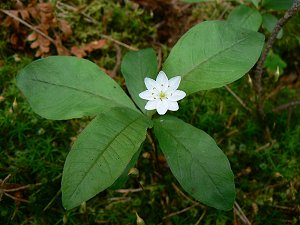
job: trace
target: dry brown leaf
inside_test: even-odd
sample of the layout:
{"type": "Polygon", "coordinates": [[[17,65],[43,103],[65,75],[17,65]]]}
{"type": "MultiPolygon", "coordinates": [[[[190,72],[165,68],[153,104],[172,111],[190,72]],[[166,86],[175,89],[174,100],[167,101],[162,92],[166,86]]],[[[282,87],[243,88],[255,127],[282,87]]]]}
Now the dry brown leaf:
{"type": "Polygon", "coordinates": [[[38,40],[37,40],[33,42],[32,42],[30,46],[33,50],[34,49],[38,47],[39,47],[40,44],[38,40]]]}
{"type": "Polygon", "coordinates": [[[58,19],[59,22],[60,27],[59,25],[60,30],[63,32],[62,40],[66,40],[67,39],[72,35],[72,31],[71,27],[67,21],[60,19],[59,21],[58,19]]]}
{"type": "Polygon", "coordinates": [[[51,43],[55,46],[58,54],[61,55],[70,55],[69,51],[63,46],[62,40],[67,40],[72,34],[72,30],[70,25],[65,20],[56,18],[54,13],[53,8],[51,3],[40,3],[36,0],[31,0],[29,4],[25,7],[20,0],[16,0],[15,6],[16,10],[9,10],[8,12],[14,16],[7,16],[3,22],[4,25],[8,27],[12,27],[15,29],[13,34],[11,35],[10,40],[13,46],[16,48],[25,47],[25,40],[31,42],[30,47],[37,50],[36,55],[38,57],[48,55],[50,51],[50,47],[51,43]],[[13,17],[17,17],[22,20],[25,21],[29,24],[28,26],[20,23],[19,21],[13,17]],[[59,28],[62,32],[57,32],[59,28]],[[23,36],[28,37],[24,40],[23,36]],[[36,28],[40,32],[35,31],[36,28]],[[54,36],[54,38],[50,36],[54,36]],[[40,34],[43,33],[44,35],[40,34]]]}
{"type": "Polygon", "coordinates": [[[15,46],[18,44],[18,39],[19,39],[17,34],[13,33],[15,34],[12,34],[11,38],[10,36],[10,43],[15,46]]]}
{"type": "Polygon", "coordinates": [[[101,39],[97,41],[93,41],[87,44],[86,45],[79,48],[75,46],[74,45],[71,49],[71,53],[76,56],[82,58],[86,56],[93,51],[96,50],[103,48],[106,44],[106,40],[105,39],[101,39]]]}
{"type": "Polygon", "coordinates": [[[19,14],[20,13],[22,19],[24,20],[28,20],[30,16],[28,10],[22,9],[23,10],[19,10],[19,14]]]}
{"type": "Polygon", "coordinates": [[[90,53],[95,50],[100,49],[104,47],[106,43],[106,40],[105,39],[101,39],[97,41],[93,41],[89,43],[85,46],[84,45],[84,50],[89,53],[90,53]]]}
{"type": "Polygon", "coordinates": [[[62,55],[66,56],[70,55],[70,52],[64,47],[60,38],[57,34],[55,40],[55,44],[58,54],[58,55],[62,55]]]}
{"type": "Polygon", "coordinates": [[[27,40],[29,41],[33,41],[37,39],[37,33],[36,32],[32,32],[29,36],[28,34],[27,40]]]}
{"type": "Polygon", "coordinates": [[[27,8],[27,9],[32,18],[38,18],[39,17],[38,14],[39,16],[37,8],[33,7],[31,7],[27,8]]]}
{"type": "Polygon", "coordinates": [[[84,49],[76,47],[77,46],[73,46],[71,49],[71,54],[81,58],[85,57],[87,55],[85,51],[84,50],[84,49]]]}

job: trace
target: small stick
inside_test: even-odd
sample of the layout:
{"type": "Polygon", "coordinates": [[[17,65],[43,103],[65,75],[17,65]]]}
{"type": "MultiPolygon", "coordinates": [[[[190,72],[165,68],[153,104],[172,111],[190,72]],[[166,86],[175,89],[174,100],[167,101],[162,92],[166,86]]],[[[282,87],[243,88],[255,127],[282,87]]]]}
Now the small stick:
{"type": "Polygon", "coordinates": [[[156,152],[156,148],[155,143],[150,132],[147,132],[146,137],[147,135],[147,138],[151,145],[153,152],[156,152]]]}
{"type": "Polygon", "coordinates": [[[251,112],[252,110],[246,106],[246,105],[240,97],[232,90],[229,86],[225,85],[226,90],[242,105],[247,111],[251,112]]]}
{"type": "Polygon", "coordinates": [[[5,196],[6,194],[6,196],[11,198],[12,199],[16,201],[28,203],[30,202],[27,200],[15,197],[7,193],[4,193],[5,196]]]}
{"type": "Polygon", "coordinates": [[[272,110],[274,112],[279,112],[289,108],[298,106],[300,105],[300,101],[294,101],[290,102],[286,104],[281,105],[277,107],[272,110]]]}
{"type": "Polygon", "coordinates": [[[115,192],[120,193],[127,193],[125,194],[129,193],[133,193],[140,192],[146,190],[145,188],[138,188],[134,189],[121,189],[115,190],[115,192]]]}
{"type": "Polygon", "coordinates": [[[197,225],[200,224],[200,223],[204,217],[206,213],[206,211],[205,209],[196,223],[193,225],[197,225]]]}
{"type": "Polygon", "coordinates": [[[124,43],[114,39],[113,38],[109,36],[104,34],[100,34],[101,37],[105,39],[109,40],[117,44],[129,49],[130,50],[134,51],[138,51],[139,49],[128,45],[124,43]]]}
{"type": "Polygon", "coordinates": [[[110,75],[111,78],[115,78],[119,69],[121,64],[122,56],[121,48],[118,46],[120,45],[114,44],[114,46],[116,50],[116,62],[115,66],[112,71],[110,75]]]}
{"type": "Polygon", "coordinates": [[[189,201],[195,204],[198,204],[198,206],[204,209],[206,209],[206,208],[205,206],[190,198],[182,192],[178,186],[174,183],[172,183],[172,185],[176,192],[184,198],[189,201]]]}
{"type": "Polygon", "coordinates": [[[277,142],[274,141],[272,142],[270,142],[262,146],[258,147],[255,151],[255,152],[259,152],[269,148],[272,147],[273,144],[277,142]]]}
{"type": "Polygon", "coordinates": [[[14,192],[25,189],[29,188],[34,185],[34,186],[38,186],[42,184],[43,183],[37,183],[35,184],[31,185],[33,184],[31,184],[19,187],[18,188],[6,189],[2,190],[5,192],[14,192]]]}
{"type": "Polygon", "coordinates": [[[199,205],[200,204],[196,203],[192,205],[179,211],[175,212],[163,217],[163,221],[164,220],[168,218],[178,215],[187,211],[199,205]]]}
{"type": "Polygon", "coordinates": [[[175,183],[172,183],[172,185],[176,192],[180,194],[178,195],[180,195],[187,200],[192,202],[196,203],[196,202],[183,193],[180,189],[180,187],[179,189],[175,183]]]}
{"type": "Polygon", "coordinates": [[[47,39],[55,45],[56,44],[55,40],[50,37],[38,29],[34,27],[25,21],[18,17],[12,14],[8,11],[6,10],[0,9],[0,11],[9,16],[18,21],[32,30],[41,35],[47,39]]]}
{"type": "Polygon", "coordinates": [[[295,15],[300,6],[300,0],[295,0],[295,1],[291,8],[285,13],[283,17],[279,19],[272,32],[266,44],[266,46],[257,64],[255,72],[255,84],[254,82],[256,92],[258,96],[258,110],[261,116],[264,117],[263,107],[264,103],[264,99],[261,99],[262,91],[262,79],[264,63],[271,48],[274,43],[279,32],[291,17],[295,15]]]}
{"type": "Polygon", "coordinates": [[[46,211],[55,200],[59,195],[61,192],[61,190],[59,190],[55,195],[45,207],[44,207],[43,211],[46,211]]]}
{"type": "Polygon", "coordinates": [[[11,174],[9,174],[3,179],[5,180],[0,180],[1,184],[2,185],[7,182],[7,181],[11,176],[11,174]]]}
{"type": "Polygon", "coordinates": [[[240,207],[238,203],[235,201],[234,204],[234,208],[236,211],[236,213],[244,223],[244,224],[249,225],[251,225],[251,223],[246,216],[243,211],[240,207]]]}
{"type": "Polygon", "coordinates": [[[108,201],[116,203],[119,202],[129,201],[132,199],[129,197],[112,197],[114,198],[109,198],[108,201]]]}

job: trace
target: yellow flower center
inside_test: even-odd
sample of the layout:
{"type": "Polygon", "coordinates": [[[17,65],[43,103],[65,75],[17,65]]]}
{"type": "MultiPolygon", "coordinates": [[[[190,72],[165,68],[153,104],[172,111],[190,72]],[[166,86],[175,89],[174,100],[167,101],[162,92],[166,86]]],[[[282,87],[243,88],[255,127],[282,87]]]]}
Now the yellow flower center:
{"type": "Polygon", "coordinates": [[[159,97],[161,100],[166,98],[166,93],[162,92],[160,92],[159,95],[159,97]]]}

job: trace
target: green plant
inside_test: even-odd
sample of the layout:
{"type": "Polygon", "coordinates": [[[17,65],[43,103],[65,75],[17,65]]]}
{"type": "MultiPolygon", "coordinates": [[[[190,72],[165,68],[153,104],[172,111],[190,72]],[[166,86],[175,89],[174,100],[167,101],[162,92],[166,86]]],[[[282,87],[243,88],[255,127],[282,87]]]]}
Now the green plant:
{"type": "MultiPolygon", "coordinates": [[[[157,64],[155,51],[150,48],[136,52],[130,52],[125,56],[121,66],[128,90],[134,102],[123,91],[118,85],[95,65],[89,61],[73,57],[54,56],[35,61],[23,69],[17,77],[17,84],[27,98],[34,111],[47,119],[61,120],[91,116],[95,117],[79,136],[73,145],[65,163],[62,181],[63,206],[68,209],[75,207],[112,185],[122,183],[129,170],[136,161],[141,150],[141,146],[146,136],[147,129],[154,128],[154,133],[173,173],[183,188],[196,199],[208,205],[218,209],[227,210],[232,208],[235,196],[233,176],[228,160],[224,154],[209,135],[173,116],[157,116],[153,112],[145,110],[146,101],[140,98],[139,94],[145,90],[144,81],[146,77],[153,79],[157,73],[157,64]]],[[[263,34],[238,26],[226,21],[210,21],[194,26],[176,43],[165,62],[162,69],[171,79],[163,82],[165,84],[180,75],[182,81],[179,88],[189,95],[199,91],[221,87],[240,78],[251,69],[256,62],[261,52],[264,41],[263,34]]],[[[164,92],[160,97],[163,103],[165,96],[164,92]]],[[[158,110],[159,114],[164,114],[166,110],[158,110]]],[[[160,108],[158,105],[152,109],[160,108]]],[[[179,109],[177,106],[171,110],[179,109]]]]}

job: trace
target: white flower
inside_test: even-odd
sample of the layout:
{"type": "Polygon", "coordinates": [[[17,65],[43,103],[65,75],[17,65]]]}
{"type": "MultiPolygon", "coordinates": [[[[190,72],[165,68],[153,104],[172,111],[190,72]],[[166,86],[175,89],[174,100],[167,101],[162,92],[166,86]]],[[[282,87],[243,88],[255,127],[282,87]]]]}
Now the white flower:
{"type": "Polygon", "coordinates": [[[141,99],[149,100],[145,106],[145,110],[157,110],[158,114],[163,115],[167,112],[167,110],[173,111],[177,111],[179,108],[177,101],[182,100],[186,95],[185,91],[177,90],[179,86],[182,77],[178,76],[174,77],[169,80],[164,72],[160,71],[156,79],[156,80],[146,77],[144,80],[147,90],[140,93],[139,95],[141,99]]]}

